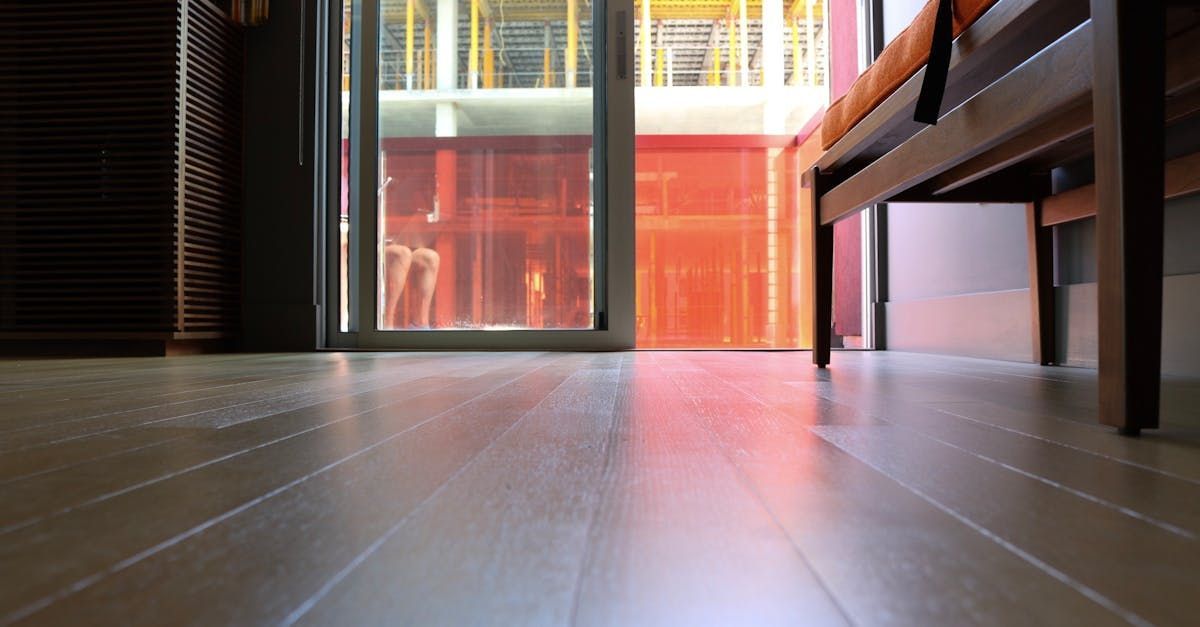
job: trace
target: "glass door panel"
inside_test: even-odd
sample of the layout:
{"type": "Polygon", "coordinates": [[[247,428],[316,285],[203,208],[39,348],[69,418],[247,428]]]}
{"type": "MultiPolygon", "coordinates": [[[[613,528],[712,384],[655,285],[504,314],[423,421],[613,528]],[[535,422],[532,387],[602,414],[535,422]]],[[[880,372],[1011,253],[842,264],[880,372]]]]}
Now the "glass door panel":
{"type": "Polygon", "coordinates": [[[614,256],[607,233],[632,230],[632,201],[614,213],[607,202],[632,186],[631,149],[632,141],[616,141],[618,151],[609,151],[610,117],[631,124],[632,79],[596,80],[608,48],[594,38],[595,25],[616,17],[611,3],[597,7],[583,0],[532,0],[513,5],[477,0],[348,0],[346,41],[347,76],[343,79],[342,246],[335,272],[349,293],[342,300],[338,326],[344,342],[366,346],[506,346],[520,344],[502,332],[558,332],[558,337],[522,335],[527,345],[623,346],[632,343],[632,315],[611,318],[614,307],[632,310],[632,275],[624,279],[623,251],[614,256]],[[605,104],[620,101],[621,88],[628,93],[626,113],[614,115],[605,104]],[[570,332],[593,332],[586,341],[570,332]],[[361,85],[358,76],[374,77],[361,85]]]}
{"type": "Polygon", "coordinates": [[[506,8],[484,2],[382,0],[379,57],[379,166],[375,326],[380,330],[445,329],[593,329],[596,322],[593,171],[592,19],[580,15],[578,0],[547,0],[506,8]]]}
{"type": "Polygon", "coordinates": [[[803,317],[810,299],[807,283],[809,221],[800,186],[801,160],[797,137],[827,102],[825,4],[822,0],[670,3],[639,0],[637,7],[636,148],[636,206],[637,346],[643,348],[805,348],[811,344],[811,322],[803,317]]]}

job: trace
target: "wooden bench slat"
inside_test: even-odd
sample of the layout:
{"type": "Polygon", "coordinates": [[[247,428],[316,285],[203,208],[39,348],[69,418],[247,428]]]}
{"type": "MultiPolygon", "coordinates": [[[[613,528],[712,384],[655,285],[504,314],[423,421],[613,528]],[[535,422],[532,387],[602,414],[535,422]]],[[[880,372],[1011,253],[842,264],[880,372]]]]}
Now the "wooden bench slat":
{"type": "Polygon", "coordinates": [[[927,128],[821,196],[821,223],[829,224],[873,203],[884,201],[893,195],[978,155],[1061,112],[1066,111],[1086,101],[1090,95],[1092,80],[1091,48],[1092,31],[1090,19],[943,117],[937,126],[927,128]]]}
{"type": "MultiPolygon", "coordinates": [[[[1048,197],[1043,200],[1040,226],[1052,226],[1091,217],[1096,214],[1095,186],[1090,184],[1048,197]]],[[[1165,167],[1165,199],[1169,200],[1200,192],[1200,153],[1194,153],[1166,162],[1165,167]]]]}
{"type": "MultiPolygon", "coordinates": [[[[960,104],[1085,20],[1088,15],[1088,0],[1001,0],[954,42],[945,97],[942,106],[951,108],[960,104]]],[[[918,132],[926,126],[911,120],[924,75],[923,67],[825,152],[817,162],[818,169],[825,172],[843,167],[858,157],[878,157],[918,132]]]]}
{"type": "MultiPolygon", "coordinates": [[[[1012,140],[955,167],[935,177],[930,186],[934,194],[943,194],[980,179],[1039,154],[1058,144],[1082,137],[1092,130],[1092,107],[1090,101],[1057,116],[1019,135],[1012,140]]],[[[1167,122],[1172,123],[1200,112],[1200,71],[1200,46],[1195,46],[1191,36],[1174,38],[1168,45],[1166,62],[1167,90],[1167,122]]]]}

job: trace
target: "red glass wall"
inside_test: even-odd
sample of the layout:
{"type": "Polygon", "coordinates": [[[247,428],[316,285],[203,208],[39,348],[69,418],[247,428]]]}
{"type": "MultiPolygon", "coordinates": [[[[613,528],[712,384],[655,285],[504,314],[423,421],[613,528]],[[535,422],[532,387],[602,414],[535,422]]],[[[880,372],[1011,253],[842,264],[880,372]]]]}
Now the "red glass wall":
{"type": "Polygon", "coordinates": [[[798,347],[809,341],[800,319],[803,305],[798,161],[793,137],[712,135],[643,136],[637,138],[636,194],[637,214],[637,344],[644,348],[745,348],[798,347]]]}
{"type": "MultiPolygon", "coordinates": [[[[436,250],[442,259],[433,301],[432,328],[514,327],[572,328],[591,327],[592,297],[589,136],[551,137],[385,138],[381,158],[381,232],[386,242],[436,250]]],[[[638,136],[636,170],[636,215],[637,345],[644,348],[791,348],[808,346],[808,329],[801,319],[808,293],[803,289],[806,238],[801,213],[798,159],[793,136],[638,136]]],[[[400,308],[411,312],[411,301],[400,308]]]]}
{"type": "MultiPolygon", "coordinates": [[[[529,136],[432,139],[385,138],[381,153],[382,207],[381,233],[385,244],[400,244],[414,251],[425,247],[437,252],[441,261],[434,292],[431,328],[590,328],[592,324],[591,206],[589,164],[590,138],[529,136]]],[[[406,289],[397,328],[408,327],[414,294],[406,289]]]]}

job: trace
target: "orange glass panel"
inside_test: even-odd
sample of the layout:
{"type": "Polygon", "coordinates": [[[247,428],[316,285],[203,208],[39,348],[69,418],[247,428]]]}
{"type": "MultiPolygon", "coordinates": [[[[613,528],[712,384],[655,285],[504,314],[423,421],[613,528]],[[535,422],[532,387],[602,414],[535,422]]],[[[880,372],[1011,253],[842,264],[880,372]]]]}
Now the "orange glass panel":
{"type": "MultiPolygon", "coordinates": [[[[439,264],[428,325],[414,316],[422,311],[413,290],[403,290],[389,307],[383,328],[491,328],[576,329],[593,327],[593,297],[589,136],[523,136],[519,137],[387,138],[382,142],[381,240],[386,254],[396,246],[412,251],[437,251],[439,264]]],[[[392,284],[385,283],[382,295],[387,306],[392,284]]],[[[393,268],[385,265],[385,282],[393,268]]]]}
{"type": "MultiPolygon", "coordinates": [[[[637,149],[636,214],[637,346],[644,348],[806,348],[811,341],[805,319],[807,223],[794,140],[764,136],[639,136],[637,149]]],[[[504,326],[531,328],[586,328],[592,323],[592,295],[589,166],[590,137],[584,136],[437,139],[389,138],[383,142],[382,236],[385,243],[438,250],[441,259],[430,324],[431,328],[474,328],[504,326]]],[[[417,307],[406,298],[396,306],[395,329],[413,325],[410,313],[417,307]]]]}
{"type": "Polygon", "coordinates": [[[804,303],[803,239],[797,155],[793,139],[764,136],[638,136],[636,182],[637,224],[637,345],[642,348],[796,348],[808,345],[808,333],[800,318],[804,303]]]}

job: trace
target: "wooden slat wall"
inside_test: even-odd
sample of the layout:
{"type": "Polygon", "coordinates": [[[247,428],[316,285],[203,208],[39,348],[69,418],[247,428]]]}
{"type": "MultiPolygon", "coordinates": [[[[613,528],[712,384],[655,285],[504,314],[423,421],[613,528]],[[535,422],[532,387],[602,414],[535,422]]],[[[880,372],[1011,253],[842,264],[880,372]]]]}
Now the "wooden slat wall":
{"type": "Polygon", "coordinates": [[[114,330],[169,331],[173,323],[171,306],[162,297],[171,280],[170,214],[163,209],[172,202],[173,147],[175,8],[157,0],[101,1],[19,0],[0,3],[0,330],[114,330]]]}
{"type": "Polygon", "coordinates": [[[207,0],[121,0],[8,0],[0,3],[0,332],[8,337],[20,333],[95,334],[159,333],[167,337],[194,330],[226,332],[234,328],[240,269],[241,33],[207,0]],[[176,150],[185,136],[191,156],[176,150]],[[182,35],[193,35],[185,53],[182,35]],[[193,28],[185,30],[184,15],[193,28]]]}
{"type": "Polygon", "coordinates": [[[181,112],[180,186],[177,279],[178,329],[183,332],[219,332],[236,328],[240,308],[242,135],[242,90],[243,40],[241,30],[207,0],[185,0],[182,29],[187,48],[180,48],[181,112]]]}

